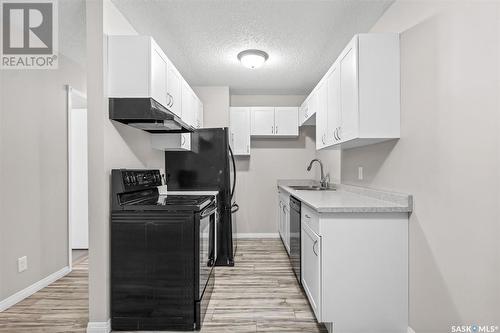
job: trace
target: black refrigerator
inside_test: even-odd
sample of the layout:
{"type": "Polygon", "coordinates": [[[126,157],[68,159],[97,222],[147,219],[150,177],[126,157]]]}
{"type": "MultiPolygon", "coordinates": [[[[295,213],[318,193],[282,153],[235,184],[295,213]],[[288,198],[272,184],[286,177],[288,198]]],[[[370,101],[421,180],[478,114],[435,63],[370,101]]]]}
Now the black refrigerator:
{"type": "Polygon", "coordinates": [[[195,191],[212,190],[219,191],[218,198],[219,222],[217,228],[217,266],[234,266],[234,257],[237,247],[235,234],[237,229],[233,223],[233,215],[239,208],[234,199],[234,194],[236,179],[235,161],[229,143],[229,128],[212,128],[210,129],[199,129],[191,133],[191,151],[166,151],[165,156],[165,168],[167,176],[168,191],[185,190],[195,191]]]}

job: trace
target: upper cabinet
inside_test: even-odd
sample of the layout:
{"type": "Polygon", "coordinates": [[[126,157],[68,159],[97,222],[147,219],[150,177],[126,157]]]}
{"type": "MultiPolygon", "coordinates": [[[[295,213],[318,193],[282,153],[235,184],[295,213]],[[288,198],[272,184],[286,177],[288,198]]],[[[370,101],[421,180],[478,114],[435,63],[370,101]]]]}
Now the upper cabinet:
{"type": "Polygon", "coordinates": [[[251,119],[251,136],[261,136],[274,137],[278,136],[287,137],[299,136],[298,125],[298,117],[299,107],[250,107],[251,119]]]}
{"type": "Polygon", "coordinates": [[[250,107],[251,117],[251,135],[260,136],[273,136],[275,133],[275,126],[274,107],[250,107]]]}
{"type": "Polygon", "coordinates": [[[195,128],[201,128],[203,116],[198,114],[203,108],[202,103],[175,67],[155,41],[150,36],[108,36],[108,98],[152,98],[158,102],[185,122],[195,128]]]}
{"type": "Polygon", "coordinates": [[[304,101],[300,107],[299,110],[299,126],[314,126],[316,117],[315,118],[316,112],[316,110],[313,101],[314,103],[314,93],[311,93],[304,101]]]}
{"type": "Polygon", "coordinates": [[[348,148],[366,145],[393,139],[400,138],[400,58],[399,35],[391,33],[377,34],[358,34],[352,39],[326,74],[321,80],[307,99],[308,110],[315,109],[317,132],[316,137],[318,149],[330,147],[339,148],[348,148]]]}
{"type": "Polygon", "coordinates": [[[251,137],[250,126],[250,107],[230,107],[230,144],[234,155],[250,155],[250,141],[251,137]]]}
{"type": "Polygon", "coordinates": [[[182,104],[181,106],[182,92],[182,84],[183,80],[180,74],[170,61],[168,61],[167,66],[167,70],[166,74],[167,80],[167,91],[168,105],[170,110],[178,116],[181,117],[182,115],[181,110],[182,104]]]}
{"type": "MultiPolygon", "coordinates": [[[[108,36],[108,98],[152,98],[173,113],[192,128],[203,128],[203,104],[192,89],[155,41],[150,36],[108,36]]],[[[154,149],[169,150],[191,150],[191,133],[168,133],[166,134],[152,134],[152,145],[154,149]]]]}

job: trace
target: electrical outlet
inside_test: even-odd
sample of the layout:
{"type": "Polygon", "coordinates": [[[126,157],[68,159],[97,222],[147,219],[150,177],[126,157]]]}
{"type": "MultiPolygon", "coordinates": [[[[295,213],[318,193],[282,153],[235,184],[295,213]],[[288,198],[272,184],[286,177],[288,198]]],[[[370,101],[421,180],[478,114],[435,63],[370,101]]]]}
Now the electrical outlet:
{"type": "Polygon", "coordinates": [[[27,256],[23,256],[23,257],[18,258],[18,271],[19,273],[24,271],[28,269],[28,265],[27,256]]]}
{"type": "Polygon", "coordinates": [[[358,180],[363,180],[363,168],[364,167],[360,166],[358,168],[358,180]]]}

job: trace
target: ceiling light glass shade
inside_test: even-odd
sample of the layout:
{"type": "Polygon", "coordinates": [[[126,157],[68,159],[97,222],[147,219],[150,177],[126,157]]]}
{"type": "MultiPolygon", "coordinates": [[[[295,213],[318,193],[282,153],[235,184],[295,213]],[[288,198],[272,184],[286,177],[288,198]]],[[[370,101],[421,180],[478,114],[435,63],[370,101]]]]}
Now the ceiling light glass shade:
{"type": "Polygon", "coordinates": [[[252,49],[250,50],[246,50],[239,53],[237,57],[244,66],[251,69],[255,69],[261,67],[266,61],[269,57],[267,53],[263,51],[259,50],[252,49]]]}

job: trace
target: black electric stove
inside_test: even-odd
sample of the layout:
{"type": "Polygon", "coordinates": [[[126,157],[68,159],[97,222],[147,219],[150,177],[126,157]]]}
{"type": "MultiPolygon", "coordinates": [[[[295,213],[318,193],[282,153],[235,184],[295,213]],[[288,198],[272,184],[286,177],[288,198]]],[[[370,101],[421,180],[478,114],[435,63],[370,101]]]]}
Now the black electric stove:
{"type": "Polygon", "coordinates": [[[121,170],[112,170],[111,254],[111,324],[113,330],[139,331],[150,330],[200,330],[214,285],[213,267],[215,263],[215,231],[217,206],[214,196],[204,195],[174,195],[160,196],[157,187],[162,184],[159,170],[121,170]]]}

